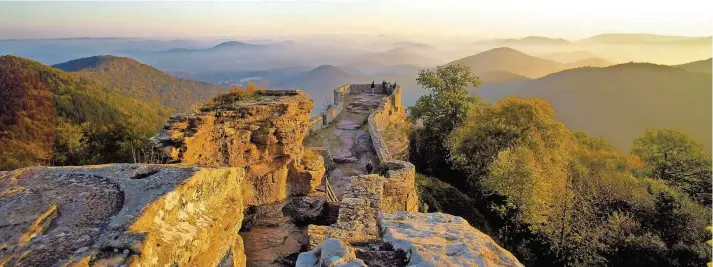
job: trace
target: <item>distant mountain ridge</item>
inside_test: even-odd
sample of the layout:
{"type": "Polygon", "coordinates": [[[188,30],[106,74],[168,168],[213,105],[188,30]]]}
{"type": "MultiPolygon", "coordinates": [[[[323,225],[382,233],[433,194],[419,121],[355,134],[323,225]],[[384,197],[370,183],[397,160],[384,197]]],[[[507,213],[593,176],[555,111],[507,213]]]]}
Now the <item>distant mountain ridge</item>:
{"type": "Polygon", "coordinates": [[[548,74],[563,70],[565,67],[561,63],[532,56],[508,47],[496,48],[474,55],[459,59],[448,64],[460,63],[470,67],[473,72],[477,75],[484,74],[493,71],[504,71],[531,78],[538,78],[548,74]]]}
{"type": "Polygon", "coordinates": [[[557,117],[571,129],[584,131],[594,136],[602,136],[609,140],[621,150],[628,151],[634,138],[641,135],[648,128],[666,128],[688,133],[711,150],[711,74],[689,71],[676,67],[646,63],[626,63],[603,68],[589,67],[570,69],[548,75],[538,79],[510,84],[488,85],[472,91],[490,102],[510,96],[543,98],[553,106],[557,117]]]}
{"type": "Polygon", "coordinates": [[[661,45],[674,44],[710,44],[711,40],[711,36],[705,37],[696,37],[678,36],[662,35],[638,33],[630,34],[619,34],[614,33],[610,34],[602,34],[583,39],[575,42],[581,44],[657,44],[661,45]]]}
{"type": "Polygon", "coordinates": [[[567,45],[571,43],[565,39],[559,38],[553,38],[537,36],[529,36],[519,39],[497,39],[483,40],[473,43],[476,45],[497,45],[501,46],[504,45],[508,46],[527,45],[567,45]]]}
{"type": "Polygon", "coordinates": [[[214,96],[227,91],[228,87],[202,82],[198,82],[177,78],[152,67],[130,58],[104,55],[106,56],[96,56],[78,59],[55,65],[53,67],[69,72],[73,75],[91,80],[124,95],[157,102],[169,107],[173,107],[180,111],[187,111],[193,105],[202,103],[214,96]]]}
{"type": "Polygon", "coordinates": [[[713,58],[708,58],[710,59],[701,60],[687,63],[679,65],[675,65],[675,67],[677,67],[685,69],[690,71],[694,71],[711,74],[712,72],[712,68],[713,58]]]}
{"type": "Polygon", "coordinates": [[[541,56],[541,58],[556,61],[561,63],[565,63],[565,64],[587,59],[589,58],[598,57],[591,52],[583,50],[578,51],[562,52],[558,52],[545,55],[541,56]]]}
{"type": "Polygon", "coordinates": [[[590,57],[592,58],[588,58],[577,61],[567,64],[564,65],[568,69],[582,67],[606,67],[614,65],[614,63],[601,58],[595,57],[590,57]]]}

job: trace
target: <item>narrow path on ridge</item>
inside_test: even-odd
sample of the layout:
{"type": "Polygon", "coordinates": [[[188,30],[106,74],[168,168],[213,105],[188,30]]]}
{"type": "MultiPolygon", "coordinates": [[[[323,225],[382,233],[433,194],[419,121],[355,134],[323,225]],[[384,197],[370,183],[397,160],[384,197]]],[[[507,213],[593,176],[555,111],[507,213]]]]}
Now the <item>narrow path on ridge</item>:
{"type": "Polygon", "coordinates": [[[343,194],[349,182],[349,177],[367,173],[366,166],[370,160],[375,167],[378,161],[376,157],[368,130],[368,116],[378,107],[381,100],[386,95],[380,94],[347,94],[344,98],[345,110],[325,128],[311,134],[305,141],[305,146],[317,146],[327,148],[332,156],[335,167],[328,171],[327,176],[337,198],[341,200],[343,194]]]}

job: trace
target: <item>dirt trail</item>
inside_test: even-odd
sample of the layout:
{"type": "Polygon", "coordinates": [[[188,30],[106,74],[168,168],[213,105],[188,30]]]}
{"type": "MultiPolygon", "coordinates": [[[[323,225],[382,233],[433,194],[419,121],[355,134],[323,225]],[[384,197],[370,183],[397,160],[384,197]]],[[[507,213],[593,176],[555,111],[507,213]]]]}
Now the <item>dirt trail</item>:
{"type": "Polygon", "coordinates": [[[348,177],[367,173],[366,166],[370,160],[375,166],[378,161],[376,158],[368,131],[368,125],[367,121],[368,117],[378,106],[384,95],[358,94],[349,94],[344,97],[345,110],[329,126],[314,133],[306,139],[305,144],[309,146],[319,146],[328,148],[336,166],[328,172],[327,176],[337,198],[340,199],[349,182],[348,177]]]}

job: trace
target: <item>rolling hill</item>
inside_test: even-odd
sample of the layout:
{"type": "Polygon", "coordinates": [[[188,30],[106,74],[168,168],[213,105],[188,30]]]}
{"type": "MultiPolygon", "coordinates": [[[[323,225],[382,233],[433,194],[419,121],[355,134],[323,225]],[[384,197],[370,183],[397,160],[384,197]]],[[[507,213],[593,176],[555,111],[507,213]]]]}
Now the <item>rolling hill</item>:
{"type": "Polygon", "coordinates": [[[316,68],[281,81],[273,81],[272,86],[282,89],[300,89],[308,94],[314,101],[314,106],[312,114],[317,114],[322,111],[324,105],[330,103],[333,97],[332,90],[343,85],[359,81],[359,79],[336,67],[331,65],[323,65],[316,68]]]}
{"type": "Polygon", "coordinates": [[[687,70],[711,74],[712,72],[712,58],[708,58],[710,59],[696,61],[674,66],[677,67],[682,68],[687,70]]]}
{"type": "Polygon", "coordinates": [[[481,82],[481,85],[487,85],[498,84],[531,80],[530,78],[520,75],[505,71],[491,71],[483,74],[479,75],[479,78],[481,82]]]}
{"type": "Polygon", "coordinates": [[[174,111],[157,103],[132,98],[85,78],[78,77],[29,59],[12,56],[1,56],[0,61],[0,107],[0,162],[0,169],[9,169],[38,164],[42,162],[76,164],[97,163],[126,160],[128,145],[140,143],[154,133],[174,111]],[[67,149],[68,153],[57,155],[55,149],[59,145],[67,149]],[[87,152],[87,155],[76,155],[80,150],[87,152]]]}
{"type": "Polygon", "coordinates": [[[573,68],[586,67],[606,67],[614,65],[614,63],[601,58],[595,57],[591,57],[593,58],[589,58],[577,61],[571,63],[565,64],[565,68],[569,69],[573,68]]]}
{"type": "Polygon", "coordinates": [[[365,71],[374,66],[383,67],[407,64],[407,65],[424,66],[434,66],[441,62],[440,60],[424,55],[412,48],[399,47],[385,51],[361,55],[355,58],[349,63],[344,65],[357,68],[365,71]]]}
{"type": "Polygon", "coordinates": [[[531,78],[538,78],[564,69],[565,67],[561,63],[532,56],[526,54],[511,48],[503,47],[493,49],[471,56],[454,61],[448,64],[461,63],[470,67],[473,72],[477,75],[481,75],[493,71],[503,71],[531,78]]]}
{"type": "Polygon", "coordinates": [[[228,88],[208,83],[180,79],[130,58],[111,56],[95,56],[73,60],[52,66],[68,72],[75,76],[93,81],[120,94],[159,103],[166,106],[175,108],[179,111],[187,111],[192,105],[202,103],[210,98],[228,90],[228,88]]]}
{"type": "Polygon", "coordinates": [[[596,55],[589,51],[579,50],[580,51],[562,52],[553,53],[542,56],[542,58],[563,63],[570,63],[590,58],[597,57],[596,55]]]}
{"type": "Polygon", "coordinates": [[[537,97],[545,99],[554,107],[557,117],[571,129],[584,131],[594,136],[603,136],[624,151],[630,150],[633,140],[644,133],[647,128],[667,128],[687,133],[711,150],[711,75],[688,71],[675,67],[645,63],[628,63],[602,68],[587,67],[567,70],[549,75],[535,80],[516,83],[487,86],[472,91],[491,102],[513,95],[521,97],[537,97]]]}

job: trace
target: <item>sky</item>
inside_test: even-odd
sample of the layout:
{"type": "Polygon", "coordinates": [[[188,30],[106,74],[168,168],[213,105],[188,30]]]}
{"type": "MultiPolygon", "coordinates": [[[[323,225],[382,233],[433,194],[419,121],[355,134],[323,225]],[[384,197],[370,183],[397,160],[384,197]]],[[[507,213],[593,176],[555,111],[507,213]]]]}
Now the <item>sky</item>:
{"type": "Polygon", "coordinates": [[[137,37],[160,38],[217,37],[266,37],[320,34],[374,34],[414,36],[457,36],[477,39],[498,38],[516,38],[534,35],[572,39],[579,39],[602,33],[649,33],[666,35],[709,36],[713,33],[713,21],[709,13],[713,8],[713,0],[680,0],[674,1],[652,0],[468,0],[331,0],[317,1],[283,0],[278,1],[190,2],[110,2],[106,1],[80,2],[0,2],[0,39],[58,38],[77,37],[137,37]]]}

